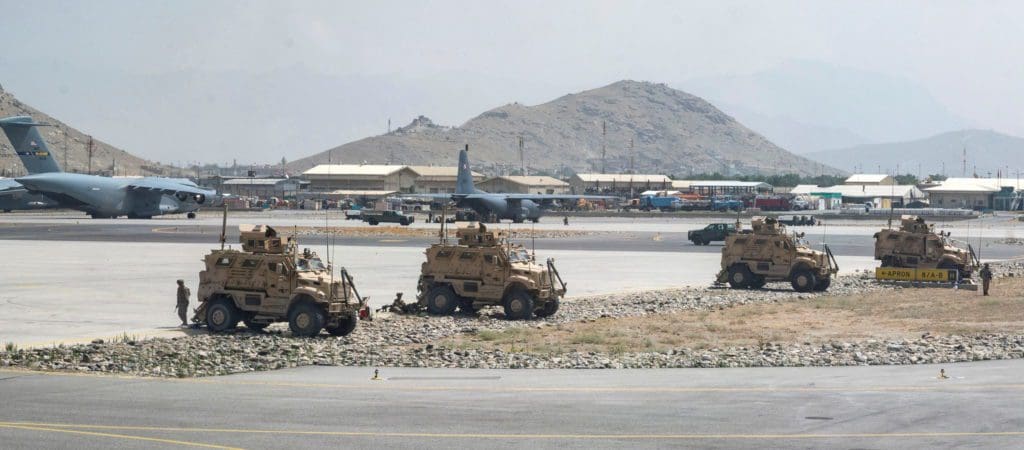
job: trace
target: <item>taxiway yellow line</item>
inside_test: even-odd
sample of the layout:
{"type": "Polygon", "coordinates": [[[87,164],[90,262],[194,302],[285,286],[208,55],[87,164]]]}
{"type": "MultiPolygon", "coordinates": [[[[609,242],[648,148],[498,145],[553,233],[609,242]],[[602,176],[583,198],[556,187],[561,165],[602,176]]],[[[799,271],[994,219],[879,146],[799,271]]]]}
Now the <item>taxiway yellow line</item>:
{"type": "MultiPolygon", "coordinates": [[[[59,431],[90,433],[79,430],[91,430],[208,433],[353,437],[434,438],[457,439],[473,438],[480,439],[603,440],[782,440],[807,439],[888,438],[931,438],[954,437],[1024,437],[1024,431],[960,432],[905,432],[883,433],[810,433],[708,434],[595,434],[552,433],[548,434],[482,433],[381,432],[367,431],[319,431],[178,427],[165,427],[45,423],[23,422],[0,422],[0,426],[12,428],[38,429],[45,431],[59,431]]],[[[136,438],[145,440],[220,448],[226,447],[166,440],[135,436],[113,435],[119,437],[136,438]]],[[[108,435],[105,433],[94,433],[100,435],[108,435]]]]}
{"type": "Polygon", "coordinates": [[[111,430],[128,428],[106,427],[66,426],[58,424],[11,423],[5,422],[0,422],[0,428],[7,428],[37,431],[83,435],[130,440],[137,440],[177,445],[206,448],[227,449],[235,450],[237,448],[218,445],[176,440],[147,437],[91,431],[84,431],[81,429],[107,429],[111,430]],[[67,428],[80,428],[78,429],[65,429],[67,428]]]}

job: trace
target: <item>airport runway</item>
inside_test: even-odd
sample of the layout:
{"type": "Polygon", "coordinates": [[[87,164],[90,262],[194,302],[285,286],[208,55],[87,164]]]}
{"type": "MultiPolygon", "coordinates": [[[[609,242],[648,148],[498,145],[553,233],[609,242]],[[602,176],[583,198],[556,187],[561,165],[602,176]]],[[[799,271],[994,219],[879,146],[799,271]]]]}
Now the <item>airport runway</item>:
{"type": "Polygon", "coordinates": [[[1020,448],[1024,443],[1024,417],[1020,413],[1022,360],[942,365],[811,368],[625,370],[543,370],[380,369],[383,380],[371,381],[372,368],[313,367],[212,378],[177,380],[0,371],[0,440],[5,448],[167,448],[179,446],[230,448],[590,448],[1020,448]],[[936,378],[941,367],[949,379],[936,378]]]}

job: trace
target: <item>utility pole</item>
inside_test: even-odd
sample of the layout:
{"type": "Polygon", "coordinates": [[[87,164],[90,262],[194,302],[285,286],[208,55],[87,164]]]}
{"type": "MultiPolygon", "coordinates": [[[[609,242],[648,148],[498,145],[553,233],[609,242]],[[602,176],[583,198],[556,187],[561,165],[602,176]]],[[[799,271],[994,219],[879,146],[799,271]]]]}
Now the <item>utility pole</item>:
{"type": "Polygon", "coordinates": [[[518,144],[519,154],[521,162],[521,175],[526,176],[525,166],[524,149],[524,139],[522,136],[518,136],[518,144]]]}
{"type": "Polygon", "coordinates": [[[966,146],[963,147],[962,160],[962,177],[966,177],[967,155],[966,146]]]}
{"type": "Polygon", "coordinates": [[[88,158],[87,169],[87,173],[91,175],[92,173],[91,168],[91,164],[93,156],[94,148],[94,141],[92,137],[93,136],[89,136],[88,146],[87,150],[88,158]]]}
{"type": "Polygon", "coordinates": [[[630,157],[629,170],[631,174],[635,174],[636,173],[634,167],[635,160],[634,145],[634,139],[630,137],[630,144],[629,148],[630,152],[630,157]]]}
{"type": "Polygon", "coordinates": [[[606,122],[602,120],[602,150],[601,165],[602,163],[601,171],[602,175],[606,173],[606,122]]]}

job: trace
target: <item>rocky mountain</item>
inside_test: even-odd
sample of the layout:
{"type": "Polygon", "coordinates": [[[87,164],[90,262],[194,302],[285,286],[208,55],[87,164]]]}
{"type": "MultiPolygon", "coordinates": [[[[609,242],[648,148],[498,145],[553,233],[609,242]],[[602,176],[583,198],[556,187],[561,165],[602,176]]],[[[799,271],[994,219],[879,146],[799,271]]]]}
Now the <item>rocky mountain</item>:
{"type": "Polygon", "coordinates": [[[601,171],[603,165],[609,174],[628,171],[662,173],[683,177],[693,173],[718,172],[731,175],[761,173],[833,174],[839,171],[788,152],[747,128],[703,99],[659,84],[631,81],[621,81],[604,87],[569,95],[535,106],[512,103],[484,112],[458,127],[439,126],[423,116],[387,134],[365,138],[289,163],[289,170],[300,172],[327,161],[329,155],[335,163],[385,163],[454,165],[457,149],[468,143],[475,169],[491,174],[517,171],[520,166],[518,138],[524,138],[524,163],[531,172],[561,173],[601,171]],[[602,162],[602,146],[606,147],[606,156],[602,162]]]}
{"type": "Polygon", "coordinates": [[[1012,136],[989,130],[977,130],[971,129],[944,133],[918,140],[857,146],[843,149],[810,153],[805,156],[826,164],[852,172],[888,173],[898,169],[900,173],[909,173],[924,176],[931,174],[945,174],[949,176],[996,176],[1001,170],[1004,177],[1014,175],[1022,169],[1020,161],[1024,160],[1024,138],[1012,136]],[[964,160],[966,150],[966,173],[964,173],[964,160]]]}
{"type": "MultiPolygon", "coordinates": [[[[39,129],[63,171],[86,173],[89,167],[88,146],[89,136],[46,114],[20,101],[13,95],[0,89],[0,117],[27,115],[32,117],[38,122],[53,125],[39,129]]],[[[167,168],[135,156],[97,139],[93,138],[92,173],[110,175],[165,175],[167,168]]],[[[24,168],[6,137],[0,137],[0,176],[19,176],[25,173],[24,168]]]]}

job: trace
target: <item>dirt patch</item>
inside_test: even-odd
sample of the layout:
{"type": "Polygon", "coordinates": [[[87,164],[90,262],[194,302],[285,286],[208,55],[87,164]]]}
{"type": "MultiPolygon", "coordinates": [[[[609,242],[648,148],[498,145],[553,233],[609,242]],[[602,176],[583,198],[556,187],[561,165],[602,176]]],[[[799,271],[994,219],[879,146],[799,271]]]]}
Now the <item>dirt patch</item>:
{"type": "Polygon", "coordinates": [[[486,331],[452,337],[440,344],[465,349],[497,349],[543,354],[559,354],[576,351],[616,354],[631,352],[662,352],[683,346],[694,349],[759,346],[768,343],[795,344],[816,344],[828,342],[918,338],[927,333],[933,336],[990,333],[1018,333],[1024,329],[1024,278],[1003,278],[994,281],[992,295],[986,298],[973,291],[929,288],[874,292],[861,295],[826,296],[764,304],[751,304],[710,311],[693,311],[620,318],[606,318],[539,327],[486,331]]]}

